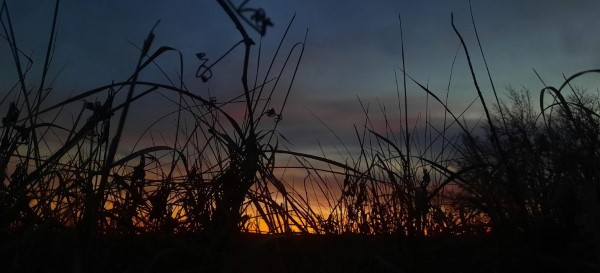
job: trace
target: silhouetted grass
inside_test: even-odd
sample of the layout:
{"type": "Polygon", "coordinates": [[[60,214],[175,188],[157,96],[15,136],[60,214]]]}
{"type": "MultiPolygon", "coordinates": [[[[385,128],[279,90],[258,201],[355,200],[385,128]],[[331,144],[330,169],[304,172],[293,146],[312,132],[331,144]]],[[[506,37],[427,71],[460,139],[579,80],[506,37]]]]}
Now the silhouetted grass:
{"type": "Polygon", "coordinates": [[[256,45],[248,31],[255,30],[262,38],[273,24],[262,9],[249,8],[246,0],[237,6],[228,0],[216,0],[240,34],[240,40],[218,59],[201,52],[195,56],[202,62],[195,75],[203,82],[211,81],[214,67],[237,47],[244,47],[241,64],[240,91],[232,98],[204,97],[196,90],[189,90],[183,71],[184,55],[172,47],[154,46],[154,27],[139,48],[137,67],[126,80],[94,88],[48,106],[47,99],[52,93],[52,82],[47,80],[54,50],[59,1],[56,2],[42,73],[36,84],[29,74],[34,61],[19,49],[6,0],[1,6],[2,38],[7,42],[19,80],[0,102],[8,111],[2,120],[0,151],[0,230],[2,265],[11,272],[54,271],[190,272],[203,271],[261,272],[266,271],[303,272],[315,270],[314,262],[322,263],[321,272],[430,272],[451,269],[457,272],[504,271],[597,271],[600,254],[599,97],[570,86],[579,77],[600,72],[592,69],[571,76],[558,88],[548,86],[540,91],[539,110],[535,107],[528,92],[509,91],[509,102],[499,100],[471,13],[471,19],[495,98],[496,108],[488,106],[474,70],[469,50],[452,18],[451,23],[464,52],[477,94],[477,101],[483,106],[485,121],[481,131],[464,120],[464,112],[453,111],[448,105],[450,83],[445,98],[413,78],[405,62],[404,39],[400,20],[402,56],[401,77],[397,77],[397,111],[389,112],[384,104],[376,104],[386,125],[383,130],[374,125],[371,106],[359,99],[365,120],[354,126],[360,152],[354,153],[342,142],[348,155],[312,154],[287,149],[287,139],[278,132],[307,39],[288,46],[287,35],[295,18],[291,19],[265,72],[260,43],[254,60],[256,45]],[[169,112],[140,133],[131,151],[123,154],[124,135],[129,133],[125,124],[137,114],[132,110],[144,97],[160,96],[168,102],[169,112]],[[424,114],[415,124],[408,124],[408,82],[426,94],[424,114]],[[175,80],[157,62],[175,52],[180,64],[175,80]],[[306,174],[302,186],[290,183],[279,171],[299,169],[306,174]],[[167,83],[143,80],[142,73],[155,68],[164,76],[167,83]],[[166,119],[174,122],[172,135],[150,132],[166,119]],[[442,127],[431,122],[431,112],[435,108],[445,110],[442,127]]]}

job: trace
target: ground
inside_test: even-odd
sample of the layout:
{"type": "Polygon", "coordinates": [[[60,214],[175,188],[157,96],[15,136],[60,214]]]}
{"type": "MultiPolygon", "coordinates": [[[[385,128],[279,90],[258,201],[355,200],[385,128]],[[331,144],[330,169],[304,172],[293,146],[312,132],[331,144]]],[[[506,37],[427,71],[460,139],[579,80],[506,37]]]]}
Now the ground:
{"type": "Polygon", "coordinates": [[[268,235],[242,234],[223,245],[217,245],[211,237],[201,234],[113,236],[106,236],[88,242],[88,258],[84,258],[84,245],[73,232],[45,233],[23,233],[3,236],[1,249],[3,272],[407,272],[561,272],[600,272],[600,268],[594,258],[594,251],[581,244],[572,243],[563,247],[536,249],[513,240],[491,236],[469,237],[408,239],[397,236],[323,235],[268,235]]]}

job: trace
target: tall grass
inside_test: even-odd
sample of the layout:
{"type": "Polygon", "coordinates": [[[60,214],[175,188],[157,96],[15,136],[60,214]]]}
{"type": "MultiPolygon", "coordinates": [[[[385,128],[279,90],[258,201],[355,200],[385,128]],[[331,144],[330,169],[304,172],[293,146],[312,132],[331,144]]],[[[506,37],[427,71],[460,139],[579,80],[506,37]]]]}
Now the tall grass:
{"type": "MultiPolygon", "coordinates": [[[[271,23],[262,10],[233,5],[230,1],[217,1],[239,31],[242,39],[235,47],[243,46],[241,91],[238,97],[220,102],[213,97],[204,98],[187,89],[183,76],[183,55],[175,49],[165,46],[153,48],[154,32],[150,32],[141,46],[136,68],[128,79],[88,90],[53,105],[46,105],[45,101],[52,89],[45,80],[54,50],[55,23],[58,16],[59,4],[57,0],[44,69],[36,94],[28,91],[28,69],[22,69],[23,56],[32,63],[31,58],[23,54],[16,43],[6,1],[2,7],[3,36],[9,44],[18,73],[20,93],[10,91],[1,101],[8,109],[2,125],[2,183],[1,196],[2,205],[1,230],[8,232],[48,225],[58,229],[75,228],[88,236],[101,233],[122,233],[199,231],[232,232],[249,227],[248,215],[241,215],[252,211],[274,231],[279,230],[273,220],[286,213],[270,194],[273,188],[283,193],[290,206],[304,209],[304,213],[311,213],[304,203],[297,205],[286,188],[273,174],[275,151],[278,147],[279,136],[276,129],[284,110],[304,48],[304,42],[294,43],[285,56],[280,53],[286,41],[287,29],[266,71],[256,68],[255,83],[249,83],[251,51],[255,45],[243,25],[241,19],[264,36],[271,23]],[[172,104],[173,111],[157,121],[172,119],[176,125],[170,144],[165,138],[159,145],[154,139],[149,146],[135,149],[129,154],[122,155],[122,139],[131,115],[130,108],[144,97],[160,95],[172,104]],[[180,67],[177,80],[172,80],[156,62],[171,51],[179,55],[180,67]],[[169,84],[143,81],[140,74],[154,68],[163,73],[169,84]],[[61,109],[80,108],[69,127],[62,125],[66,119],[61,109]],[[240,118],[232,116],[228,109],[236,110],[241,101],[245,114],[240,118]],[[285,84],[280,78],[291,74],[291,80],[285,84]],[[275,65],[280,58],[285,58],[279,67],[275,65]],[[51,114],[50,122],[43,121],[51,114]]],[[[206,82],[223,56],[215,62],[199,66],[197,77],[206,82]]],[[[139,142],[152,137],[149,128],[140,137],[139,142]]],[[[288,217],[293,221],[299,217],[288,217]]]]}
{"type": "Polygon", "coordinates": [[[529,95],[509,89],[509,103],[498,98],[476,28],[475,33],[495,99],[495,109],[486,101],[466,43],[452,18],[451,24],[467,60],[478,100],[484,111],[483,133],[463,120],[465,111],[454,111],[448,106],[449,88],[444,98],[409,75],[410,66],[405,63],[404,39],[400,20],[402,56],[401,77],[396,76],[398,108],[392,113],[382,104],[376,105],[386,126],[382,129],[374,125],[371,106],[359,100],[365,121],[354,126],[359,152],[351,155],[311,154],[287,149],[286,140],[278,131],[304,51],[306,40],[290,44],[286,38],[294,20],[290,20],[272,58],[266,61],[261,57],[262,39],[273,24],[262,9],[248,7],[248,0],[237,6],[228,0],[216,0],[239,34],[240,40],[218,59],[201,52],[195,56],[201,61],[195,81],[210,82],[215,68],[224,57],[235,55],[237,47],[244,50],[240,60],[241,75],[232,76],[240,91],[231,98],[197,95],[204,93],[190,89],[183,68],[184,55],[172,47],[154,45],[154,27],[139,48],[135,69],[127,79],[84,91],[70,98],[48,105],[47,98],[52,95],[52,82],[47,80],[55,45],[56,22],[59,12],[59,0],[56,5],[41,77],[34,83],[29,75],[33,60],[17,46],[7,1],[1,7],[2,36],[8,44],[18,78],[15,85],[0,102],[8,110],[2,121],[0,151],[0,230],[5,234],[27,231],[54,231],[75,230],[86,243],[104,235],[137,235],[145,233],[181,234],[191,232],[206,233],[215,238],[210,245],[216,248],[240,232],[343,234],[356,233],[373,235],[388,234],[410,237],[473,234],[492,232],[516,237],[527,236],[538,244],[560,235],[568,242],[591,236],[598,247],[600,212],[598,160],[599,150],[598,97],[572,88],[571,82],[600,70],[590,70],[572,75],[558,88],[547,86],[540,93],[538,113],[529,95]],[[131,152],[124,153],[123,135],[129,134],[126,124],[135,117],[131,109],[150,96],[159,96],[169,103],[170,111],[141,133],[131,152]],[[425,95],[426,105],[419,123],[409,124],[408,86],[410,82],[425,95]],[[169,75],[157,62],[174,54],[179,64],[176,79],[169,75]],[[150,132],[166,119],[174,124],[173,134],[156,136],[150,132]],[[167,83],[143,80],[143,73],[153,69],[162,73],[167,83]],[[278,174],[298,170],[305,175],[301,186],[278,174]],[[431,112],[434,108],[445,110],[442,126],[432,121],[431,112]],[[66,112],[76,108],[70,122],[66,112]],[[260,35],[258,48],[252,35],[260,35]],[[234,114],[242,108],[243,115],[234,114]],[[459,129],[460,135],[450,134],[459,129]]]}

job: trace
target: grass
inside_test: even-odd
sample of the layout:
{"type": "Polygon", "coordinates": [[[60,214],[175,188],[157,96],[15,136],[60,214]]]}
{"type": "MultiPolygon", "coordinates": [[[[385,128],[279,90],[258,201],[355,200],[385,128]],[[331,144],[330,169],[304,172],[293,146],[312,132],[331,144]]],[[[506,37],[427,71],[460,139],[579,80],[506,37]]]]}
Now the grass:
{"type": "Polygon", "coordinates": [[[561,87],[545,87],[539,94],[539,111],[529,92],[509,91],[509,102],[499,100],[471,14],[473,26],[497,107],[487,106],[468,48],[452,18],[451,23],[469,65],[478,101],[483,107],[484,125],[466,123],[463,113],[448,108],[449,87],[443,100],[434,90],[412,78],[404,61],[404,39],[400,20],[403,64],[396,71],[398,107],[391,112],[380,102],[375,110],[359,99],[365,119],[354,127],[360,151],[353,153],[341,142],[347,153],[314,155],[288,149],[287,139],[278,132],[303,54],[306,40],[290,44],[286,38],[295,18],[291,19],[267,68],[250,31],[263,37],[273,24],[262,9],[249,7],[247,0],[238,5],[226,0],[216,0],[239,33],[241,40],[218,58],[199,52],[196,57],[202,62],[195,75],[203,82],[211,81],[214,67],[236,48],[242,47],[240,91],[233,99],[205,97],[186,86],[182,53],[172,47],[154,45],[154,28],[150,31],[139,50],[136,68],[126,80],[94,88],[48,106],[53,81],[47,80],[55,45],[56,24],[61,1],[56,2],[42,74],[34,83],[28,74],[34,61],[17,46],[7,2],[3,2],[0,12],[3,39],[9,46],[19,80],[0,102],[8,110],[2,121],[0,151],[0,224],[2,265],[11,272],[44,270],[84,272],[99,271],[136,271],[178,272],[223,270],[233,272],[275,271],[302,272],[315,270],[313,263],[319,260],[321,272],[429,272],[449,269],[458,272],[477,272],[486,267],[500,271],[597,271],[599,255],[600,188],[598,166],[600,126],[598,96],[571,87],[574,80],[600,72],[592,69],[565,78],[561,87]],[[124,153],[123,135],[138,133],[125,131],[137,103],[150,96],[158,96],[169,103],[170,111],[140,134],[130,153],[124,153]],[[409,124],[407,94],[410,84],[426,94],[424,113],[415,124],[409,124]],[[175,53],[180,66],[175,77],[167,74],[157,61],[170,56],[165,53],[175,53]],[[278,174],[298,169],[306,175],[301,187],[278,174]],[[168,119],[174,126],[173,135],[152,135],[152,129],[168,119]],[[143,72],[153,69],[162,73],[167,83],[143,80],[143,72]],[[441,126],[432,123],[432,108],[445,110],[441,126]],[[383,129],[375,127],[372,112],[379,110],[386,125],[383,129]],[[460,135],[448,133],[458,128],[460,135]]]}

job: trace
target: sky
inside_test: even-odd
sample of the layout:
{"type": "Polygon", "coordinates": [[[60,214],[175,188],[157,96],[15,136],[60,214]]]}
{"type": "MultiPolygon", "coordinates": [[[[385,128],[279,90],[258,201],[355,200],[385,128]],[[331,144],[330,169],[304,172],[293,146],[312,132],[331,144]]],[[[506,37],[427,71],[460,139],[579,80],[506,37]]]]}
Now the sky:
{"type": "MultiPolygon", "coordinates": [[[[351,140],[354,135],[353,124],[362,124],[364,117],[359,100],[377,109],[380,102],[396,117],[398,112],[395,73],[401,73],[397,68],[402,65],[399,14],[402,18],[406,72],[441,96],[446,92],[452,71],[449,106],[460,112],[476,95],[463,52],[459,50],[453,70],[451,69],[459,41],[450,24],[450,14],[454,13],[455,23],[463,36],[472,56],[476,72],[486,97],[491,100],[491,90],[470,19],[468,0],[433,0],[325,1],[307,0],[271,1],[253,0],[246,6],[263,8],[274,24],[263,39],[263,57],[272,54],[290,19],[296,14],[284,51],[303,38],[308,28],[306,48],[288,103],[280,131],[302,149],[310,150],[318,142],[336,141],[322,121],[345,140],[351,140]]],[[[235,85],[230,78],[239,79],[239,65],[243,52],[237,49],[214,68],[214,78],[205,84],[193,76],[199,63],[195,53],[204,52],[210,60],[215,60],[241,39],[239,34],[216,1],[200,0],[161,1],[157,0],[103,1],[79,0],[62,0],[60,4],[57,44],[50,72],[52,78],[56,77],[52,99],[59,100],[111,82],[125,80],[134,70],[139,51],[134,45],[141,46],[152,26],[160,20],[155,29],[155,46],[166,45],[180,50],[184,60],[184,72],[189,88],[205,96],[210,92],[217,97],[230,97],[235,85]]],[[[563,74],[568,76],[579,71],[600,67],[600,36],[597,31],[600,27],[597,13],[600,9],[600,0],[473,0],[472,5],[477,28],[494,82],[502,97],[507,87],[526,88],[536,94],[544,86],[531,70],[536,68],[547,85],[561,85],[563,74]]],[[[36,61],[29,84],[36,86],[35,75],[40,71],[50,30],[54,1],[7,1],[20,48],[36,61]]],[[[17,78],[5,41],[1,40],[0,48],[0,89],[9,90],[17,78]]],[[[413,84],[408,84],[410,118],[413,122],[424,109],[425,94],[413,84]]],[[[139,120],[150,119],[161,107],[161,101],[143,101],[129,122],[134,128],[139,120]]],[[[176,54],[160,60],[172,76],[178,67],[176,54]]],[[[594,78],[585,78],[578,82],[582,87],[595,90],[594,78]]],[[[478,118],[480,108],[475,104],[472,118],[478,118]]],[[[255,41],[261,40],[257,32],[249,32],[255,41]]],[[[371,116],[381,119],[382,113],[373,110],[371,116]]],[[[433,106],[432,113],[439,115],[443,111],[433,106]]],[[[5,103],[0,106],[0,114],[7,112],[5,103]]],[[[161,77],[150,73],[144,77],[161,77]]],[[[243,1],[231,0],[238,4],[243,1]]]]}

